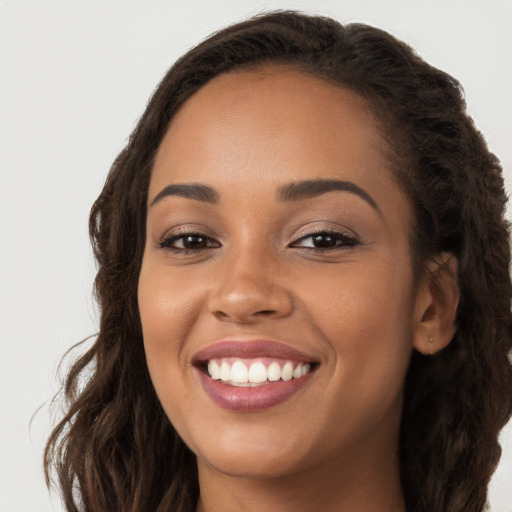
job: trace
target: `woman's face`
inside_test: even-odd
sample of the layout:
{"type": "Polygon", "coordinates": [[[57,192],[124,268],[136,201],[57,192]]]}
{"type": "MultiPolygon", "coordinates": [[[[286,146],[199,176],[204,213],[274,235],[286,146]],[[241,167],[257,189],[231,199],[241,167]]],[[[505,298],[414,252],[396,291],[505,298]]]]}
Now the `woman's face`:
{"type": "Polygon", "coordinates": [[[337,471],[395,457],[405,374],[420,313],[418,292],[414,284],[409,240],[412,222],[410,205],[390,173],[383,140],[358,95],[299,72],[276,67],[257,71],[223,74],[210,82],[186,102],[173,121],[158,151],[149,188],[146,243],[139,283],[139,303],[147,361],[154,386],[169,420],[198,458],[199,467],[234,475],[264,477],[289,475],[317,466],[337,471]]]}

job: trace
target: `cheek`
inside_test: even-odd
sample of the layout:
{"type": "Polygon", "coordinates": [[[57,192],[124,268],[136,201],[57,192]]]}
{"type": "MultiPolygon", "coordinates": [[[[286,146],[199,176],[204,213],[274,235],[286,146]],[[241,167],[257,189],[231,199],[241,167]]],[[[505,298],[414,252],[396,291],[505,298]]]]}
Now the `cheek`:
{"type": "Polygon", "coordinates": [[[174,280],[171,281],[162,269],[155,266],[150,262],[145,262],[142,267],[139,280],[138,297],[144,344],[148,368],[155,391],[168,417],[179,431],[185,430],[189,405],[193,399],[190,388],[186,386],[186,374],[191,371],[184,354],[185,342],[195,322],[198,306],[197,287],[187,286],[174,280]]]}
{"type": "Polygon", "coordinates": [[[142,265],[138,289],[138,299],[145,350],[149,368],[153,379],[157,377],[157,372],[168,366],[177,367],[185,365],[182,356],[184,342],[195,322],[201,302],[199,287],[169,279],[164,270],[156,268],[149,262],[142,265]]]}
{"type": "Polygon", "coordinates": [[[310,314],[330,347],[337,364],[333,371],[343,378],[347,386],[351,387],[360,394],[366,389],[370,392],[377,387],[391,389],[401,388],[412,350],[413,328],[413,292],[412,277],[407,268],[392,261],[388,263],[381,260],[379,265],[357,268],[341,268],[330,276],[326,276],[320,281],[316,278],[316,286],[311,288],[307,298],[310,314]]]}

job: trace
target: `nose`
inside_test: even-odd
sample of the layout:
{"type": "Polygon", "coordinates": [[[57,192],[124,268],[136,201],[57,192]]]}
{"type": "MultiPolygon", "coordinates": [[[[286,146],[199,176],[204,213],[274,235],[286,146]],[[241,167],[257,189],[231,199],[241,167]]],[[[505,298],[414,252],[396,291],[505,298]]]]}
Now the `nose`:
{"type": "Polygon", "coordinates": [[[209,312],[219,319],[240,324],[254,324],[265,318],[283,318],[292,314],[293,304],[291,293],[282,282],[282,277],[276,267],[266,258],[253,254],[247,256],[239,255],[229,260],[224,261],[215,278],[216,284],[209,297],[208,306],[209,312]]]}

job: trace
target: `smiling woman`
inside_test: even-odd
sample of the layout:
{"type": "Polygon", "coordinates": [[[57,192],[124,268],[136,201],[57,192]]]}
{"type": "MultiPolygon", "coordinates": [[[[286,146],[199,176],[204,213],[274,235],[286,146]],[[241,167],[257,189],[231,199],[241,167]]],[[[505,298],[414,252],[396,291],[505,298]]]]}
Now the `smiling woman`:
{"type": "Polygon", "coordinates": [[[91,214],[91,235],[99,268],[95,287],[102,310],[100,333],[94,345],[72,368],[67,381],[69,411],[53,432],[46,450],[47,471],[56,466],[67,510],[188,511],[288,510],[478,512],[484,509],[488,482],[499,458],[498,432],[510,416],[512,399],[510,295],[508,232],[503,217],[505,198],[499,165],[466,115],[458,84],[451,77],[421,61],[407,46],[382,31],[363,25],[343,26],[330,19],[287,12],[259,16],[216,33],[180,59],[161,82],[126,147],[116,161],[91,214]],[[90,379],[81,390],[76,383],[89,364],[95,366],[90,379]]]}

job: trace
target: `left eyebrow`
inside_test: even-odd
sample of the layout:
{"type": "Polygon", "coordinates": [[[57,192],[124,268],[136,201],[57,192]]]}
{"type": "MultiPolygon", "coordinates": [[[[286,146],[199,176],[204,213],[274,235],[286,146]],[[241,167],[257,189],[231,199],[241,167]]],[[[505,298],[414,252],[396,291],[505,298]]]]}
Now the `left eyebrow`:
{"type": "Polygon", "coordinates": [[[177,196],[199,201],[215,204],[219,202],[219,197],[217,192],[213,188],[203,184],[189,183],[191,184],[178,184],[166,186],[153,199],[150,204],[150,208],[166,197],[171,196],[177,196]]]}
{"type": "Polygon", "coordinates": [[[301,200],[316,197],[331,191],[343,191],[355,194],[364,200],[374,209],[380,214],[380,210],[374,199],[362,188],[350,181],[332,180],[320,180],[309,180],[291,183],[287,185],[283,186],[278,189],[278,196],[279,200],[284,202],[301,200]]]}

